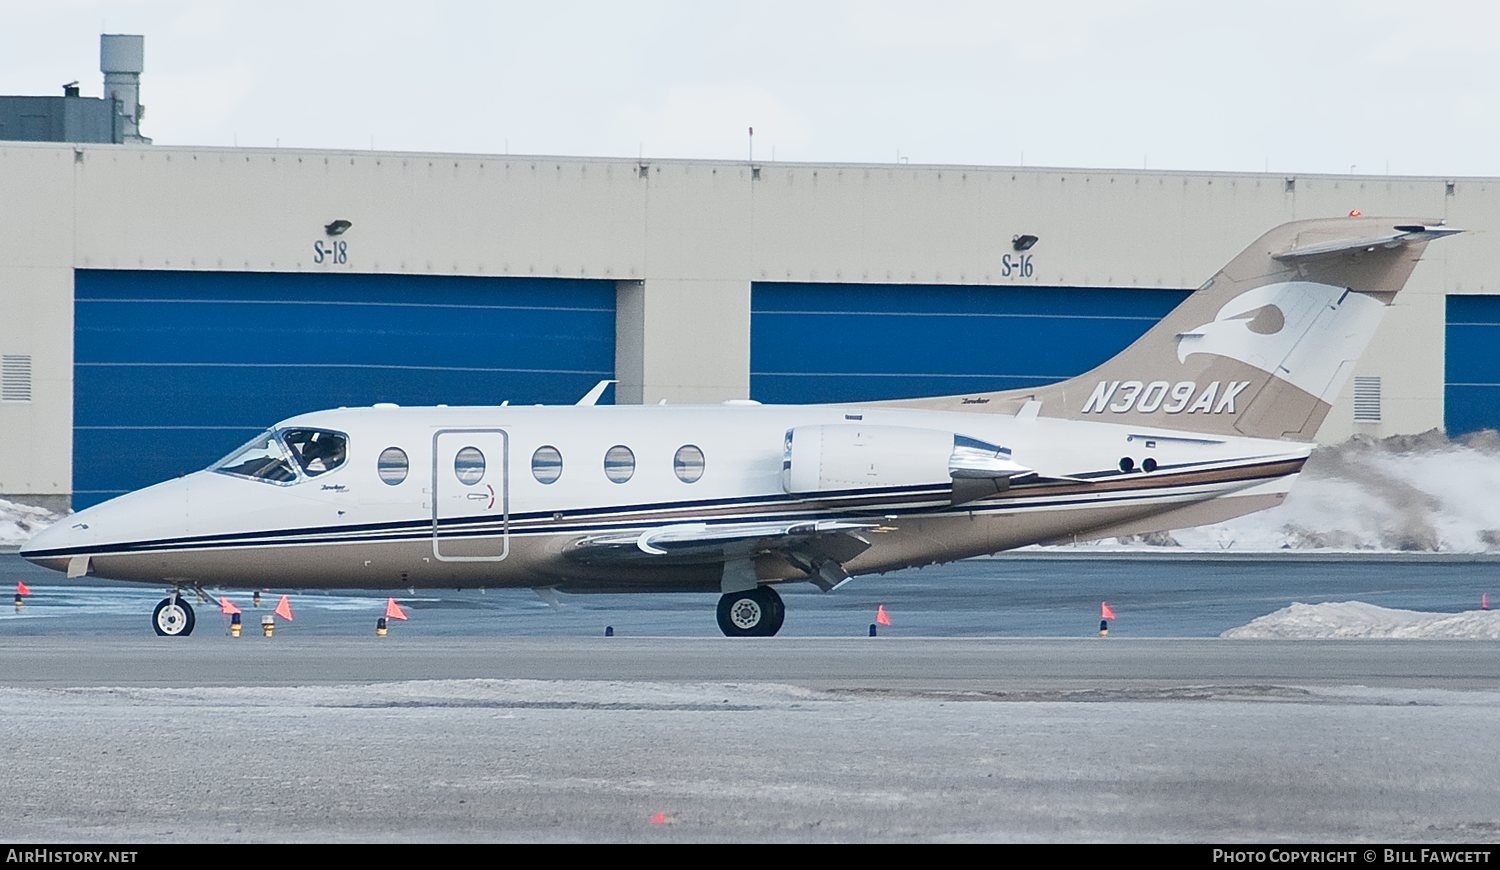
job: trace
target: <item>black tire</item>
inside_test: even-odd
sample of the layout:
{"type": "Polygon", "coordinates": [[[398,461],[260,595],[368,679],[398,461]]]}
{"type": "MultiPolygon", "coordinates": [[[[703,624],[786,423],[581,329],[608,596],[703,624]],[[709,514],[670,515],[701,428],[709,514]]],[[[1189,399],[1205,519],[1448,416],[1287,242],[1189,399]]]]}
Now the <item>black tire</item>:
{"type": "Polygon", "coordinates": [[[780,629],[784,621],[785,613],[784,603],[778,594],[769,586],[759,586],[752,590],[723,594],[718,605],[718,621],[722,632],[729,637],[773,637],[780,629]]]}
{"type": "Polygon", "coordinates": [[[784,602],[777,592],[770,585],[761,587],[769,601],[770,619],[767,625],[767,629],[764,636],[775,636],[781,629],[785,620],[786,610],[784,602]]]}
{"type": "Polygon", "coordinates": [[[189,636],[195,625],[195,617],[192,607],[181,595],[174,595],[164,599],[157,605],[153,613],[152,622],[155,633],[159,636],[189,636]]]}

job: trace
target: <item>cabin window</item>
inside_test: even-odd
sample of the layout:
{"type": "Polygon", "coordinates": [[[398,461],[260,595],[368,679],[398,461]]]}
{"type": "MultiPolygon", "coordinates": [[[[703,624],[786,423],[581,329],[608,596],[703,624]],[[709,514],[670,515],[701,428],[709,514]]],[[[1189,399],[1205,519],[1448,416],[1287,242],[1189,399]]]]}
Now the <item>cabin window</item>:
{"type": "Polygon", "coordinates": [[[531,467],[534,478],[542,484],[550,484],[558,480],[562,472],[562,457],[558,449],[554,446],[547,445],[538,448],[534,453],[531,462],[531,467]]]}
{"type": "Polygon", "coordinates": [[[616,483],[624,483],[632,478],[635,467],[635,457],[629,448],[622,445],[616,445],[607,451],[604,461],[604,470],[608,479],[616,483]]]}
{"type": "Polygon", "coordinates": [[[279,484],[286,484],[296,481],[297,475],[287,450],[274,431],[267,431],[257,436],[210,467],[211,471],[279,484]]]}
{"type": "Polygon", "coordinates": [[[382,482],[394,486],[404,482],[408,474],[409,468],[408,456],[402,448],[391,446],[382,451],[378,458],[377,471],[382,482]]]}
{"type": "Polygon", "coordinates": [[[314,429],[289,429],[282,432],[282,438],[304,473],[312,478],[341,467],[347,459],[347,436],[341,433],[314,429]]]}
{"type": "Polygon", "coordinates": [[[485,471],[485,457],[477,447],[469,446],[461,449],[457,454],[454,461],[455,474],[459,482],[467,486],[474,485],[483,478],[485,471]]]}
{"type": "Polygon", "coordinates": [[[674,471],[677,477],[684,483],[694,483],[702,477],[705,465],[705,458],[701,449],[694,445],[684,445],[678,449],[674,457],[674,471]]]}

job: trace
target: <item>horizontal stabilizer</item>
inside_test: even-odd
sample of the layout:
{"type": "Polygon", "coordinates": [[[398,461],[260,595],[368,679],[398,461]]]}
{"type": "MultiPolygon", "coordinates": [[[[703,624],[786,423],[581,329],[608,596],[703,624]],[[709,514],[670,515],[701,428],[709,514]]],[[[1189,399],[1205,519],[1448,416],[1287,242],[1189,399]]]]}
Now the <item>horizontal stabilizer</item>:
{"type": "Polygon", "coordinates": [[[1379,234],[1319,243],[1300,247],[1294,247],[1283,252],[1270,254],[1277,261],[1297,261],[1356,251],[1371,251],[1383,248],[1393,248],[1416,242],[1424,242],[1464,232],[1460,229],[1437,225],[1396,225],[1388,232],[1379,234]]]}

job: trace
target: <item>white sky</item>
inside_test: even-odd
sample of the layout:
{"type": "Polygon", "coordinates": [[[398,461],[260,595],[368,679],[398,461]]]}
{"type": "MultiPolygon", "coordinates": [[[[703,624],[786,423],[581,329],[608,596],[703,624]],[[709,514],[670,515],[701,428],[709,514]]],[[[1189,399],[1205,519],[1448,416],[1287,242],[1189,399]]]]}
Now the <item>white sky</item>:
{"type": "Polygon", "coordinates": [[[478,2],[129,0],[0,0],[0,95],[59,95],[63,83],[78,79],[84,96],[101,96],[100,33],[144,34],[143,133],[160,145],[262,146],[629,157],[746,158],[752,151],[759,160],[923,163],[1500,177],[1500,64],[1494,56],[1500,4],[1463,0],[1429,4],[1381,0],[1225,0],[1221,2],[1058,0],[1025,3],[973,0],[813,0],[740,3],[683,0],[478,2]]]}

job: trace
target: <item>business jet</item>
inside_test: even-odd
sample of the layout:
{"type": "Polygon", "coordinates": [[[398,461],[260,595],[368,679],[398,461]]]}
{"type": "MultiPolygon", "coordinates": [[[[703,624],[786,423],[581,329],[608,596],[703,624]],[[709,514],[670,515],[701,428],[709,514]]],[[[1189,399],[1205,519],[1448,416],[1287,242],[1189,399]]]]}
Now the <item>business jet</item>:
{"type": "Polygon", "coordinates": [[[1311,451],[1316,433],[1394,296],[1404,287],[1429,241],[1459,232],[1437,220],[1350,217],[1293,222],[1268,231],[1119,355],[1079,377],[1037,388],[852,404],[766,405],[742,399],[715,405],[599,405],[601,385],[573,406],[371,407],[322,410],[282,420],[211,466],[77,512],[38,533],[20,551],[29,561],[77,576],[158,584],[171,589],[152,614],[157,635],[187,636],[195,625],[187,591],[209,588],[533,588],[546,598],[557,592],[717,592],[719,628],[730,637],[776,635],[786,616],[778,585],[803,582],[831,592],[857,577],[1044,544],[1171,530],[1214,523],[1281,504],[1311,451]]]}

